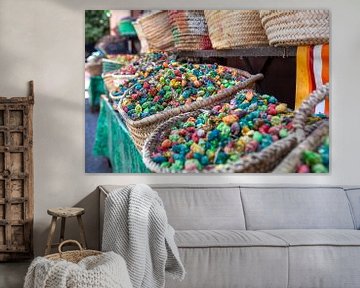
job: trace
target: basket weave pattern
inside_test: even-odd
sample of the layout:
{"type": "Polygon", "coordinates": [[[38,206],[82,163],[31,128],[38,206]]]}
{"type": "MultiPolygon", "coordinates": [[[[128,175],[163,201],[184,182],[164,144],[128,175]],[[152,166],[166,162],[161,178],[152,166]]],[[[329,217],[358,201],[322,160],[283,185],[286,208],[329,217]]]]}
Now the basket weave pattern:
{"type": "Polygon", "coordinates": [[[146,38],[141,26],[138,22],[133,22],[133,25],[137,34],[137,36],[139,40],[141,45],[141,49],[140,53],[147,53],[149,50],[149,45],[146,38]]]}
{"type": "Polygon", "coordinates": [[[208,34],[208,30],[203,10],[169,10],[169,18],[173,35],[175,46],[178,50],[203,50],[212,48],[210,39],[208,34]]]}
{"type": "Polygon", "coordinates": [[[205,10],[204,12],[208,26],[210,38],[213,46],[216,49],[225,49],[247,47],[264,46],[268,46],[268,40],[260,20],[259,10],[205,10]]]}
{"type": "Polygon", "coordinates": [[[148,43],[150,49],[159,50],[173,50],[174,46],[173,38],[170,25],[169,24],[168,12],[163,10],[162,11],[158,11],[142,17],[138,19],[138,23],[140,24],[142,32],[148,43]]]}
{"type": "Polygon", "coordinates": [[[268,37],[270,45],[275,46],[287,46],[310,45],[315,45],[329,42],[330,30],[329,23],[330,21],[329,10],[261,10],[260,13],[261,21],[268,37]]]}

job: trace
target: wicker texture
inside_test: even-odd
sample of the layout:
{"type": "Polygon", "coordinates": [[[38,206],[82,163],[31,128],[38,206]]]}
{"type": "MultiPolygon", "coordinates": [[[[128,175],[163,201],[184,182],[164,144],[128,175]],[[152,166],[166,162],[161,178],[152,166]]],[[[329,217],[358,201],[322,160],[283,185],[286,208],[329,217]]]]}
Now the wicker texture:
{"type": "Polygon", "coordinates": [[[209,31],[210,38],[213,46],[216,49],[226,49],[246,47],[267,46],[268,44],[268,40],[260,20],[259,10],[205,10],[205,15],[209,31]]]}
{"type": "Polygon", "coordinates": [[[146,38],[141,26],[138,22],[133,22],[133,25],[137,34],[137,36],[139,40],[141,45],[141,49],[140,53],[148,53],[149,51],[149,45],[146,38]]]}
{"type": "Polygon", "coordinates": [[[203,10],[169,10],[169,18],[176,49],[181,50],[204,50],[212,48],[211,42],[208,34],[208,30],[203,10]]]}
{"type": "MultiPolygon", "coordinates": [[[[122,108],[121,110],[121,105],[118,106],[118,110],[125,122],[137,148],[141,151],[145,141],[158,125],[172,117],[176,116],[180,114],[210,107],[222,102],[228,100],[237,92],[242,89],[251,88],[257,80],[261,80],[264,76],[261,74],[252,75],[245,71],[238,70],[239,74],[243,75],[247,79],[233,87],[225,89],[214,96],[197,101],[194,102],[188,105],[184,105],[165,111],[163,111],[140,120],[132,120],[122,108]]],[[[122,95],[123,99],[127,94],[126,92],[122,95]]],[[[119,103],[123,102],[121,98],[119,103]]]]}
{"type": "Polygon", "coordinates": [[[61,243],[58,248],[58,253],[51,254],[44,257],[50,260],[65,260],[70,262],[77,263],[83,259],[89,256],[94,256],[102,254],[102,252],[94,250],[84,250],[79,242],[75,240],[66,240],[61,243]],[[62,252],[62,247],[66,244],[74,244],[78,246],[80,250],[68,251],[62,252]]]}
{"type": "Polygon", "coordinates": [[[111,92],[109,91],[114,91],[116,88],[114,81],[114,79],[112,75],[112,73],[107,72],[109,73],[104,73],[103,72],[102,77],[104,81],[105,86],[107,90],[107,91],[111,92]]]}
{"type": "Polygon", "coordinates": [[[320,145],[324,137],[329,134],[329,125],[328,121],[324,121],[314,132],[307,137],[305,131],[304,132],[305,125],[304,125],[306,117],[311,114],[314,108],[318,103],[322,102],[329,93],[329,82],[311,93],[308,98],[296,112],[294,120],[294,126],[296,129],[296,134],[298,146],[275,168],[274,173],[288,173],[295,172],[297,167],[301,160],[302,153],[306,150],[313,150],[320,145]]]}
{"type": "Polygon", "coordinates": [[[138,19],[138,22],[145,37],[148,43],[150,49],[157,50],[173,50],[174,46],[173,38],[170,25],[169,24],[168,11],[162,10],[144,16],[138,19]]]}
{"type": "Polygon", "coordinates": [[[309,96],[302,104],[299,108],[295,115],[294,120],[294,126],[296,129],[297,138],[299,143],[303,141],[305,139],[305,135],[304,130],[306,118],[311,114],[318,103],[322,102],[325,98],[325,97],[329,95],[329,83],[326,83],[320,87],[316,90],[312,92],[309,96]]]}
{"type": "Polygon", "coordinates": [[[329,42],[330,30],[330,18],[328,10],[261,10],[260,15],[262,24],[265,29],[270,45],[275,46],[287,46],[310,45],[315,45],[329,42]]]}

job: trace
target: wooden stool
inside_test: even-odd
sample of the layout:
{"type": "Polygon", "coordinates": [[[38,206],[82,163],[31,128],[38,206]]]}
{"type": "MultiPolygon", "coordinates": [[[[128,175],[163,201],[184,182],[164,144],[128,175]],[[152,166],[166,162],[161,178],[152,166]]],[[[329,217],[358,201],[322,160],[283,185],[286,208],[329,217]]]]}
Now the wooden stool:
{"type": "Polygon", "coordinates": [[[66,222],[66,218],[73,217],[77,217],[78,222],[80,229],[80,235],[82,247],[85,249],[87,247],[83,222],[81,217],[85,212],[84,208],[72,207],[74,208],[51,208],[47,210],[47,213],[52,216],[51,224],[47,242],[47,246],[45,251],[45,255],[50,254],[52,247],[56,247],[62,242],[64,241],[65,226],[66,222]],[[58,217],[62,218],[61,220],[60,242],[52,244],[52,241],[56,227],[58,217]]]}

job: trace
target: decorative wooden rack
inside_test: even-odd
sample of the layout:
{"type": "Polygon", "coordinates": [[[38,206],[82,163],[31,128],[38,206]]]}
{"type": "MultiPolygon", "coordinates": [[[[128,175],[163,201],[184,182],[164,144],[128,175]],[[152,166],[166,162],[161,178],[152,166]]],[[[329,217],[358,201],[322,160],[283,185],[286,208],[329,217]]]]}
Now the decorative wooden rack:
{"type": "Polygon", "coordinates": [[[30,258],[33,254],[32,236],[33,224],[33,157],[32,153],[33,139],[33,118],[34,90],[33,81],[29,81],[29,96],[25,97],[0,97],[0,262],[30,258]]]}

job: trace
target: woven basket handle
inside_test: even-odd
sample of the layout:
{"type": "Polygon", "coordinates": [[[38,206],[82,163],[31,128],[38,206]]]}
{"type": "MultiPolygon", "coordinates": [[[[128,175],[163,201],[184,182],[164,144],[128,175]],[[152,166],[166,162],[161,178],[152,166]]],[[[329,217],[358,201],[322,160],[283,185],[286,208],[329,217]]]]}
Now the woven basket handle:
{"type": "Polygon", "coordinates": [[[298,143],[302,142],[305,138],[305,131],[304,131],[306,123],[308,116],[312,114],[313,110],[317,104],[323,101],[328,94],[329,96],[329,83],[326,83],[320,87],[316,90],[313,91],[306,100],[302,103],[300,107],[295,113],[293,124],[296,130],[296,135],[298,143]]]}
{"type": "Polygon", "coordinates": [[[66,240],[62,242],[61,242],[58,248],[58,251],[60,255],[61,258],[61,256],[64,251],[62,251],[62,247],[66,244],[70,244],[69,243],[77,245],[81,253],[83,251],[83,247],[82,246],[78,241],[74,240],[66,240]]]}

